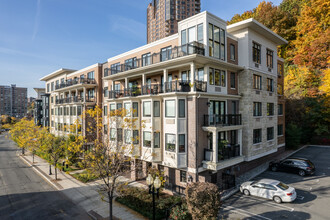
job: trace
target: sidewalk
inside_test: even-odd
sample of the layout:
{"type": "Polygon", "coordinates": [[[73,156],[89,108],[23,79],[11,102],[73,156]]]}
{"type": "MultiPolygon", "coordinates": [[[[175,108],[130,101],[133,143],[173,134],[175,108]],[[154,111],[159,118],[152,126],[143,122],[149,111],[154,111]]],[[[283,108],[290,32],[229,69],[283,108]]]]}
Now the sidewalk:
{"type": "MultiPolygon", "coordinates": [[[[94,219],[107,219],[109,216],[109,207],[108,203],[101,201],[100,195],[97,191],[98,183],[97,181],[92,183],[85,184],[80,182],[68,174],[63,172],[58,169],[57,172],[57,176],[58,180],[55,182],[55,171],[52,165],[52,175],[48,175],[49,173],[49,164],[44,160],[38,156],[34,156],[35,163],[32,166],[32,155],[28,152],[26,152],[26,155],[19,155],[20,158],[26,163],[33,168],[36,173],[37,173],[56,189],[60,191],[69,198],[77,205],[85,209],[88,214],[94,219]]],[[[114,201],[113,206],[113,215],[118,219],[147,219],[135,211],[134,211],[114,201]]],[[[133,185],[137,187],[147,187],[140,183],[132,182],[128,185],[133,185]]],[[[131,181],[123,177],[119,180],[126,183],[131,181]]]]}

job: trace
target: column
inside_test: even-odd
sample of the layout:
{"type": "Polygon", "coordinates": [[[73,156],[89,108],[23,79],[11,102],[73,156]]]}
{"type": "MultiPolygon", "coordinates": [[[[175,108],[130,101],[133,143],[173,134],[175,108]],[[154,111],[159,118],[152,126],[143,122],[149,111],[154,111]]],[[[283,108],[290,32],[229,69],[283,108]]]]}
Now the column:
{"type": "Polygon", "coordinates": [[[167,87],[167,83],[166,83],[168,80],[168,70],[166,69],[163,70],[164,81],[164,85],[160,85],[163,87],[163,92],[166,92],[167,87]]]}
{"type": "Polygon", "coordinates": [[[146,75],[144,74],[142,74],[142,86],[145,86],[146,84],[146,75]]]}
{"type": "Polygon", "coordinates": [[[240,146],[240,156],[242,156],[242,129],[239,129],[238,132],[238,142],[240,146]]]}
{"type": "Polygon", "coordinates": [[[127,77],[125,79],[125,89],[128,89],[129,86],[128,85],[129,81],[127,77]]]}
{"type": "Polygon", "coordinates": [[[87,96],[86,92],[86,88],[84,86],[83,91],[84,98],[83,96],[84,99],[84,102],[86,102],[86,96],[87,96]]]}
{"type": "Polygon", "coordinates": [[[218,134],[215,130],[213,133],[213,160],[211,160],[215,163],[219,162],[218,161],[218,136],[217,138],[218,134]]]}
{"type": "Polygon", "coordinates": [[[190,68],[190,83],[193,85],[192,90],[193,91],[195,91],[195,64],[193,63],[191,63],[190,68]]]}

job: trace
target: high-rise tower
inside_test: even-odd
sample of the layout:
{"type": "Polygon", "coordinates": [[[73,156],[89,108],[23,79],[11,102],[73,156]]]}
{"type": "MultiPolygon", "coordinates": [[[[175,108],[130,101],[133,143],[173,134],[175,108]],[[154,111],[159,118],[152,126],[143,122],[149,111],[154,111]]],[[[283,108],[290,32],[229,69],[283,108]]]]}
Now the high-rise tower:
{"type": "Polygon", "coordinates": [[[171,35],[177,33],[178,29],[178,22],[184,19],[199,13],[201,9],[201,5],[200,0],[186,0],[182,1],[174,0],[154,0],[148,5],[147,12],[147,43],[150,43],[160,39],[171,35]]]}

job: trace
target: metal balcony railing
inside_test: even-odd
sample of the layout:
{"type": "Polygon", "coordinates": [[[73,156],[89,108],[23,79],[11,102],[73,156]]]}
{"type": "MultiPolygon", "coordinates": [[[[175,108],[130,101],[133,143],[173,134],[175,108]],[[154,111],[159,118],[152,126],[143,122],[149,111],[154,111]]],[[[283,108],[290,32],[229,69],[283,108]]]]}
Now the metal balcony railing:
{"type": "Polygon", "coordinates": [[[148,62],[145,62],[142,58],[134,59],[134,61],[130,63],[116,65],[115,67],[110,68],[106,68],[104,71],[104,77],[126,71],[158,63],[190,55],[194,54],[205,55],[205,45],[198,42],[192,42],[192,43],[174,47],[165,51],[160,52],[158,53],[154,53],[150,55],[150,59],[148,56],[148,62]]]}
{"type": "Polygon", "coordinates": [[[55,90],[62,89],[60,88],[65,88],[73,85],[82,84],[96,84],[96,80],[95,79],[81,78],[76,78],[74,79],[68,80],[64,83],[58,84],[55,86],[55,90]]]}
{"type": "Polygon", "coordinates": [[[218,151],[218,161],[221,161],[226,160],[240,156],[240,145],[238,144],[227,144],[229,145],[219,146],[218,151]]]}
{"type": "Polygon", "coordinates": [[[86,102],[95,102],[96,100],[96,98],[95,97],[91,97],[85,96],[87,97],[76,96],[72,96],[74,97],[69,97],[55,100],[55,103],[58,104],[64,104],[77,103],[81,103],[85,101],[86,102]]]}
{"type": "Polygon", "coordinates": [[[204,115],[204,126],[230,126],[241,125],[241,114],[229,114],[225,115],[204,115]]]}

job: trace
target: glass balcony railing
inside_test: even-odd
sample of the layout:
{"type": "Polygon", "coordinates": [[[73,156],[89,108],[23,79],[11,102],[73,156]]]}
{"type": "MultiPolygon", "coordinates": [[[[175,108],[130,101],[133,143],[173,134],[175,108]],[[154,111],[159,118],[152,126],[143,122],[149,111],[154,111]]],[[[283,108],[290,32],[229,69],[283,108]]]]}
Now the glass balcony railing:
{"type": "Polygon", "coordinates": [[[241,114],[229,114],[225,115],[204,115],[204,126],[230,126],[241,125],[241,114]]]}
{"type": "Polygon", "coordinates": [[[133,62],[129,63],[116,65],[115,67],[110,68],[106,68],[104,71],[104,77],[126,71],[158,63],[190,55],[197,54],[205,56],[205,45],[197,42],[192,42],[192,43],[174,47],[170,49],[169,50],[151,54],[147,59],[135,59],[133,62]]]}

